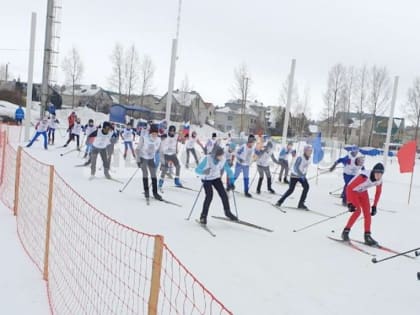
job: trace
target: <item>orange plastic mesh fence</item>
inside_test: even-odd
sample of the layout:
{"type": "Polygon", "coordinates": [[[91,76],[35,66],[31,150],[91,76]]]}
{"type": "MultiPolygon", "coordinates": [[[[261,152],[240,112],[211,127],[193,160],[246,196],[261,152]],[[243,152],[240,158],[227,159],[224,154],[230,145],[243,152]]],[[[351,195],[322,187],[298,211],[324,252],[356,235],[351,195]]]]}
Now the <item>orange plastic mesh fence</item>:
{"type": "Polygon", "coordinates": [[[0,188],[0,196],[1,200],[4,204],[4,205],[13,210],[14,202],[15,179],[16,171],[16,166],[17,152],[10,144],[6,144],[4,158],[2,155],[2,159],[1,163],[4,163],[3,171],[0,188]]]}
{"type": "Polygon", "coordinates": [[[28,153],[22,150],[20,179],[19,186],[19,198],[17,212],[17,221],[18,233],[23,245],[31,258],[40,270],[43,270],[45,246],[46,226],[48,204],[49,174],[50,170],[49,165],[43,163],[31,157],[28,153]]]}
{"type": "Polygon", "coordinates": [[[58,314],[146,314],[150,287],[150,283],[153,260],[154,236],[136,231],[113,220],[97,210],[72,189],[59,175],[55,174],[53,196],[53,204],[49,267],[49,289],[53,311],[58,314]]]}
{"type": "Polygon", "coordinates": [[[215,296],[204,287],[179,260],[169,248],[165,244],[163,253],[162,264],[161,279],[158,314],[192,314],[203,315],[218,314],[222,315],[232,314],[222,303],[217,300],[215,296]]]}
{"type": "MultiPolygon", "coordinates": [[[[149,296],[151,291],[155,236],[137,231],[116,221],[99,211],[76,192],[58,173],[54,172],[50,237],[48,255],[46,255],[46,237],[50,172],[50,166],[32,157],[28,152],[22,151],[18,193],[17,216],[17,231],[23,247],[40,271],[44,271],[45,263],[44,258],[48,257],[47,289],[52,314],[149,314],[149,296]]],[[[156,314],[221,314],[232,314],[188,270],[164,243],[157,304],[156,314]]],[[[0,165],[4,162],[4,168],[0,175],[0,198],[5,205],[13,210],[14,204],[17,158],[17,152],[0,133],[0,165]]]]}

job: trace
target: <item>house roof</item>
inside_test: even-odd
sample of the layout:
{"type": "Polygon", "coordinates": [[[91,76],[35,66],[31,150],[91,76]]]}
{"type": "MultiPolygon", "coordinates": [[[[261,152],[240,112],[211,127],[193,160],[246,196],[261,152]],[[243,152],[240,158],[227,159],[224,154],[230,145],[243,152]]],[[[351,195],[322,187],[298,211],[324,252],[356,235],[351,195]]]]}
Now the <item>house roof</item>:
{"type": "Polygon", "coordinates": [[[196,93],[180,91],[174,91],[172,95],[179,104],[179,105],[188,107],[200,96],[196,93]]]}
{"type": "MultiPolygon", "coordinates": [[[[93,96],[95,95],[102,90],[102,88],[96,85],[77,85],[79,86],[75,86],[74,94],[77,96],[93,96]]],[[[61,91],[62,96],[63,95],[67,95],[68,96],[73,95],[73,91],[72,86],[64,86],[64,87],[61,91]]]]}

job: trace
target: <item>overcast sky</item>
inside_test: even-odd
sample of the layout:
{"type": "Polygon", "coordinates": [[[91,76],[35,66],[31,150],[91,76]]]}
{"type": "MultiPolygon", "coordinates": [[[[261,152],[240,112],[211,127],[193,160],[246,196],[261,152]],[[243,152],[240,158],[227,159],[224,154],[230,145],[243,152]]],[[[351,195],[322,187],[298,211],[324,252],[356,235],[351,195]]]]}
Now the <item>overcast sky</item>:
{"type": "MultiPolygon", "coordinates": [[[[328,71],[333,64],[340,62],[346,65],[360,66],[364,64],[386,66],[392,76],[400,75],[400,85],[398,103],[403,104],[406,100],[406,91],[414,77],[420,74],[420,1],[416,0],[282,0],[183,0],[180,38],[175,87],[179,87],[186,74],[194,89],[201,93],[205,100],[220,105],[232,97],[233,73],[235,67],[244,62],[248,65],[253,83],[253,96],[266,105],[278,105],[280,86],[287,76],[292,58],[297,58],[296,79],[302,95],[305,87],[309,87],[313,116],[317,117],[322,105],[322,95],[325,91],[328,71]]],[[[154,82],[154,94],[163,95],[167,90],[169,70],[171,41],[175,34],[178,0],[61,0],[63,9],[60,48],[61,59],[74,45],[79,51],[85,66],[85,72],[82,82],[88,84],[95,83],[108,88],[111,71],[110,55],[116,41],[128,47],[134,42],[140,54],[150,54],[156,67],[154,82]]],[[[24,49],[29,47],[30,16],[32,11],[38,14],[35,80],[41,80],[46,4],[47,0],[1,0],[0,27],[0,65],[9,62],[10,72],[26,81],[28,57],[28,51],[11,51],[3,49],[24,49]]],[[[63,82],[64,76],[59,74],[59,83],[63,82]]]]}

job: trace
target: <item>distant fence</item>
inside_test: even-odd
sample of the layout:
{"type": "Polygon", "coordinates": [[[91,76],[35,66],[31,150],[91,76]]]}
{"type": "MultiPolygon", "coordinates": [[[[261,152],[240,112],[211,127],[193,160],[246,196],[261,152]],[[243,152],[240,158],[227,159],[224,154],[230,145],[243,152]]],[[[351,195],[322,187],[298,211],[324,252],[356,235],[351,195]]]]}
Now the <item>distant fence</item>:
{"type": "Polygon", "coordinates": [[[20,147],[16,150],[8,143],[8,139],[20,139],[20,128],[12,129],[0,125],[0,199],[16,216],[18,235],[24,249],[46,280],[50,309],[52,314],[180,314],[220,315],[233,314],[225,306],[196,279],[165,244],[163,236],[144,233],[131,228],[116,221],[98,210],[81,196],[55,171],[54,166],[46,164],[34,158],[20,147]],[[8,131],[15,135],[9,136],[8,131]]]}

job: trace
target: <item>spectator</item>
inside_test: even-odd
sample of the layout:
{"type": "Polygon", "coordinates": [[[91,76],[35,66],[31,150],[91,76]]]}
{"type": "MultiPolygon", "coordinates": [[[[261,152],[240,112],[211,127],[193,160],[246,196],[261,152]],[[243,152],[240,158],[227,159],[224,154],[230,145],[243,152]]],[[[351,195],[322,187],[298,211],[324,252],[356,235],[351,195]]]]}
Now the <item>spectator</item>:
{"type": "Polygon", "coordinates": [[[21,105],[18,105],[20,106],[16,109],[15,114],[15,118],[17,125],[22,125],[22,122],[24,118],[25,114],[23,109],[21,105]]]}

